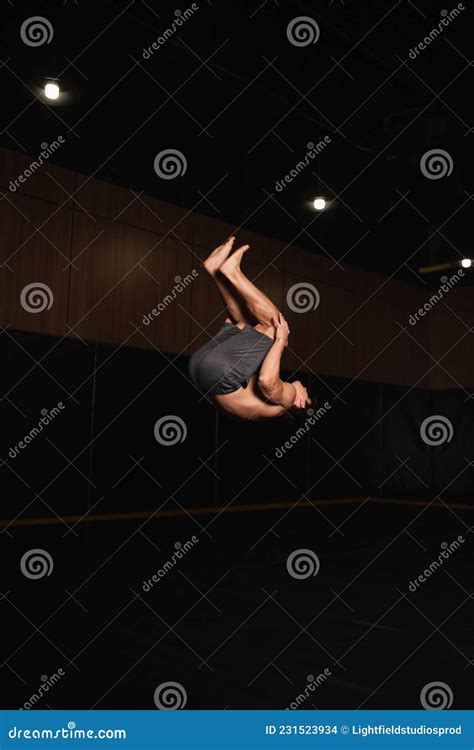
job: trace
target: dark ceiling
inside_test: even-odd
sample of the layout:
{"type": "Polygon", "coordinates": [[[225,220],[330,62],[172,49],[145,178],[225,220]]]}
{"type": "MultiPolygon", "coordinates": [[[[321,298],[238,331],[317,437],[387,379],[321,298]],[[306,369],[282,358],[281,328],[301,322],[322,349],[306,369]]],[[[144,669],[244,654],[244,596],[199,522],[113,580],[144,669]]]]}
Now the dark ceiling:
{"type": "MultiPolygon", "coordinates": [[[[284,240],[348,263],[396,276],[416,284],[438,284],[440,274],[420,277],[418,267],[472,256],[472,64],[472,9],[468,3],[450,19],[451,6],[418,0],[413,2],[330,0],[319,2],[261,0],[247,3],[205,0],[181,5],[140,0],[88,3],[82,0],[24,3],[13,1],[3,3],[2,66],[3,103],[1,144],[36,156],[42,145],[63,136],[65,142],[52,158],[56,163],[130,187],[284,240]],[[186,173],[173,179],[162,179],[154,170],[155,155],[168,148],[180,151],[187,162],[186,173]],[[45,16],[54,32],[49,42],[33,47],[21,40],[21,24],[31,16],[45,16]],[[274,186],[306,156],[309,142],[316,143],[326,136],[328,142],[319,157],[313,160],[281,191],[274,186]],[[36,96],[46,77],[58,77],[68,96],[62,105],[49,105],[36,96]],[[453,164],[451,174],[425,176],[419,161],[428,150],[446,151],[441,166],[453,164]],[[300,46],[289,39],[289,23],[301,16],[308,17],[316,42],[300,46]],[[181,15],[181,25],[151,55],[142,55],[181,15]],[[328,209],[318,214],[309,202],[318,194],[332,200],[328,209]],[[442,29],[419,54],[409,53],[434,29],[442,29]]],[[[466,274],[468,284],[474,282],[474,269],[466,274]]]]}

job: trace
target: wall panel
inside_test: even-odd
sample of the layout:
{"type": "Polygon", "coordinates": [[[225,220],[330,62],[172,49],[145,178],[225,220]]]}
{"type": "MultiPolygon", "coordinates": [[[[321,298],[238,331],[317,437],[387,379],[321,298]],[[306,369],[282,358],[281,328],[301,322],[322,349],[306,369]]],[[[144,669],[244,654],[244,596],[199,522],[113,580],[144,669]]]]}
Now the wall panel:
{"type": "MultiPolygon", "coordinates": [[[[189,355],[209,341],[210,337],[216,334],[219,329],[223,324],[227,314],[223,301],[212,280],[202,266],[196,263],[195,267],[200,273],[191,286],[191,311],[189,344],[184,353],[189,355]]],[[[209,254],[209,248],[195,247],[194,253],[203,261],[209,254]]]]}
{"type": "Polygon", "coordinates": [[[175,206],[151,196],[147,196],[136,190],[129,189],[86,176],[78,174],[74,197],[76,208],[91,216],[101,217],[117,223],[129,225],[163,235],[169,235],[171,239],[180,239],[189,243],[193,241],[194,229],[194,216],[189,210],[175,206]]]}
{"type": "Polygon", "coordinates": [[[288,355],[289,364],[296,370],[301,369],[314,372],[349,377],[353,376],[354,366],[353,341],[354,337],[353,324],[350,319],[353,309],[353,296],[351,292],[322,283],[307,282],[309,279],[285,273],[285,295],[284,312],[289,322],[291,334],[289,347],[292,351],[288,355]],[[317,304],[315,309],[306,307],[317,304]]]}
{"type": "Polygon", "coordinates": [[[353,377],[355,365],[354,357],[355,343],[355,336],[353,315],[354,307],[354,293],[345,289],[322,284],[317,285],[321,301],[316,309],[308,313],[311,331],[316,331],[317,348],[313,347],[310,362],[311,369],[319,373],[328,374],[343,377],[353,377]]]}
{"type": "Polygon", "coordinates": [[[8,195],[23,194],[49,201],[59,205],[71,205],[70,195],[73,191],[75,182],[75,173],[46,160],[41,167],[35,167],[33,162],[37,161],[38,155],[33,157],[6,149],[0,147],[0,185],[8,190],[8,195]],[[10,186],[11,182],[16,183],[13,187],[13,193],[10,186]],[[22,175],[22,182],[18,181],[22,175]]]}
{"type": "Polygon", "coordinates": [[[236,227],[231,224],[200,214],[195,214],[195,245],[210,250],[220,244],[236,231],[236,227]]]}
{"type": "Polygon", "coordinates": [[[236,247],[246,244],[250,245],[251,260],[265,267],[273,263],[278,270],[283,269],[283,257],[286,244],[276,239],[265,236],[244,228],[238,228],[231,224],[199,214],[195,214],[195,241],[198,246],[211,250],[223,242],[231,235],[236,235],[236,247]]]}
{"type": "Polygon", "coordinates": [[[242,264],[242,268],[244,272],[253,283],[265,294],[271,299],[278,309],[282,310],[284,302],[284,290],[285,280],[284,275],[270,265],[262,266],[255,262],[250,249],[245,256],[242,264]]]}
{"type": "Polygon", "coordinates": [[[164,301],[176,285],[175,277],[184,278],[193,269],[193,259],[186,247],[179,242],[128,226],[101,220],[93,221],[85,214],[77,213],[75,221],[74,246],[74,267],[71,273],[71,295],[69,323],[81,337],[144,347],[156,346],[166,351],[179,351],[187,345],[189,331],[189,318],[182,308],[191,309],[189,286],[170,303],[164,301]],[[152,323],[144,326],[143,317],[151,312],[160,303],[166,305],[158,316],[152,316],[152,323]]]}
{"type": "Polygon", "coordinates": [[[379,301],[371,300],[370,305],[365,303],[365,299],[357,295],[356,300],[356,311],[354,316],[355,332],[355,376],[374,382],[390,382],[395,384],[404,385],[409,383],[411,378],[410,365],[407,356],[407,345],[409,340],[403,330],[397,323],[397,316],[392,308],[379,301]]]}
{"type": "Polygon", "coordinates": [[[290,330],[289,344],[283,355],[283,365],[288,371],[295,372],[299,370],[308,372],[311,364],[307,362],[317,345],[316,337],[317,331],[311,328],[310,321],[310,313],[297,312],[288,303],[289,299],[288,294],[295,284],[304,283],[301,277],[284,272],[283,276],[284,284],[284,289],[282,311],[288,322],[290,330]]]}
{"type": "Polygon", "coordinates": [[[299,275],[304,279],[329,282],[329,266],[326,260],[322,255],[309,253],[295,246],[287,246],[279,257],[280,264],[285,271],[299,275]]]}
{"type": "Polygon", "coordinates": [[[0,243],[2,296],[1,307],[3,325],[22,330],[59,335],[64,334],[66,329],[66,315],[68,299],[69,265],[72,231],[72,213],[70,209],[18,194],[0,202],[0,220],[1,224],[0,243]],[[21,296],[24,289],[24,300],[22,305],[21,296]],[[37,295],[32,289],[39,290],[37,295]],[[31,291],[25,289],[31,285],[31,291]]]}

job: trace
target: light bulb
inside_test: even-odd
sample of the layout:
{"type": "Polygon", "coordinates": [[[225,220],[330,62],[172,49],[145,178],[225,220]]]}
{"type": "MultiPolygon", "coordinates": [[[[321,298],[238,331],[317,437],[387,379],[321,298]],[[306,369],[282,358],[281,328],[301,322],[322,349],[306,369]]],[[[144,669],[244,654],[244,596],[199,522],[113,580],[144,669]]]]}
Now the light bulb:
{"type": "Polygon", "coordinates": [[[55,83],[50,82],[45,85],[44,92],[45,96],[49,99],[54,100],[58,99],[60,91],[59,86],[55,83]]]}

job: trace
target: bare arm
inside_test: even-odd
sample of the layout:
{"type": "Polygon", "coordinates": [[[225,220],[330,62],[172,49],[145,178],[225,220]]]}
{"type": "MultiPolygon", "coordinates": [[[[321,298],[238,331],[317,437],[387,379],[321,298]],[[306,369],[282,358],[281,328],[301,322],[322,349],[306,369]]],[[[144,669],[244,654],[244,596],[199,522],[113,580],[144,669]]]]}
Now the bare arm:
{"type": "Polygon", "coordinates": [[[276,404],[284,408],[290,408],[295,404],[295,400],[297,396],[297,389],[293,384],[282,381],[280,377],[280,372],[281,358],[284,350],[288,342],[289,329],[286,321],[280,313],[279,318],[274,318],[272,321],[275,327],[275,339],[273,344],[262,364],[260,371],[258,383],[260,389],[265,397],[274,404],[276,404]]]}

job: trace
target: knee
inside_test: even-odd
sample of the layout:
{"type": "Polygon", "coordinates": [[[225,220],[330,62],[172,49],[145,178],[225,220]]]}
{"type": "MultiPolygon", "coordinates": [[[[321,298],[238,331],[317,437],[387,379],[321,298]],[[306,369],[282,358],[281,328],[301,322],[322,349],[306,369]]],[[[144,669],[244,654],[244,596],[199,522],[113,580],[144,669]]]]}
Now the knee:
{"type": "Polygon", "coordinates": [[[259,332],[263,333],[273,339],[275,338],[275,328],[271,322],[268,326],[266,323],[260,323],[255,326],[255,330],[259,331],[259,332]]]}
{"type": "Polygon", "coordinates": [[[264,326],[268,328],[274,328],[273,319],[278,318],[279,314],[279,310],[271,305],[264,304],[258,311],[258,315],[259,323],[264,326]]]}

